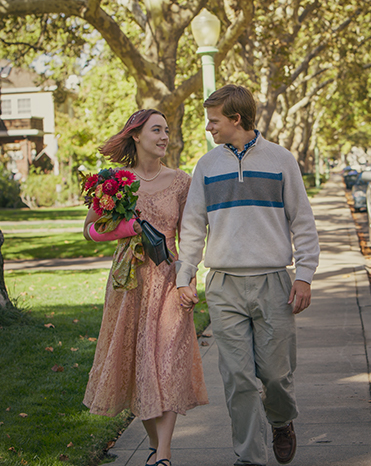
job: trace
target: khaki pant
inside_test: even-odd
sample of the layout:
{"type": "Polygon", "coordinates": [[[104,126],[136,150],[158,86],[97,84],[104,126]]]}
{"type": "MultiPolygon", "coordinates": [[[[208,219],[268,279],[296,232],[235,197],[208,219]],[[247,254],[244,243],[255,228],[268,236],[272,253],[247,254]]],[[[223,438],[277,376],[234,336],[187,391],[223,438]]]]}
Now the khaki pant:
{"type": "Polygon", "coordinates": [[[292,305],[287,304],[291,288],[291,281],[287,271],[283,271],[255,276],[234,276],[210,270],[206,280],[206,296],[210,314],[213,332],[219,349],[219,367],[224,385],[226,401],[232,423],[232,434],[234,449],[238,459],[235,465],[246,465],[251,464],[264,465],[268,462],[267,451],[267,422],[276,427],[283,426],[298,416],[293,383],[293,375],[296,365],[296,335],[295,318],[292,312],[292,305]],[[260,393],[261,385],[257,379],[261,380],[263,387],[262,397],[260,393]]]}

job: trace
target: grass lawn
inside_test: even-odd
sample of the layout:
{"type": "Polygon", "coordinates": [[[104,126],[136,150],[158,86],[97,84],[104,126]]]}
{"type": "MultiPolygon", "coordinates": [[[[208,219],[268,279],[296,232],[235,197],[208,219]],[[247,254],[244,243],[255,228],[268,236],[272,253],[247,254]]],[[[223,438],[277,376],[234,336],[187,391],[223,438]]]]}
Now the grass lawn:
{"type": "Polygon", "coordinates": [[[0,226],[2,221],[25,221],[29,220],[33,221],[38,220],[76,220],[85,218],[88,210],[87,207],[82,205],[83,206],[56,208],[49,208],[29,209],[25,208],[21,209],[0,209],[0,226]]]}
{"type": "MultiPolygon", "coordinates": [[[[86,271],[26,272],[22,271],[6,272],[5,277],[10,296],[17,299],[19,306],[30,310],[28,322],[0,328],[0,366],[1,370],[0,387],[0,463],[9,466],[33,465],[38,466],[56,466],[61,464],[61,460],[68,458],[67,465],[84,466],[98,464],[101,459],[105,462],[110,461],[102,456],[108,442],[116,438],[124,428],[130,413],[125,413],[114,418],[91,415],[82,403],[89,372],[93,359],[101,321],[103,302],[108,270],[97,269],[86,271]]],[[[200,301],[194,313],[197,332],[201,332],[209,322],[201,278],[199,287],[200,301]]]]}
{"type": "Polygon", "coordinates": [[[50,232],[31,232],[19,234],[4,234],[4,244],[2,248],[3,256],[5,260],[18,260],[22,259],[26,260],[37,259],[65,258],[88,257],[95,257],[112,256],[117,244],[116,242],[105,242],[97,243],[85,240],[82,233],[73,233],[69,232],[63,233],[55,233],[51,230],[50,232]]]}

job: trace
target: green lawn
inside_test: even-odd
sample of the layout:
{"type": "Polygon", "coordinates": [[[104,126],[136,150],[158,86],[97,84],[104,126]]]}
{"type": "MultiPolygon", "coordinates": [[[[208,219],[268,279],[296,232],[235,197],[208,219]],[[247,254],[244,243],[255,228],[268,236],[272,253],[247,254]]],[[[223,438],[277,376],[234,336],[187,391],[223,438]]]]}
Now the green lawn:
{"type": "Polygon", "coordinates": [[[0,209],[0,226],[2,221],[15,221],[38,220],[76,220],[85,218],[88,210],[87,207],[82,205],[83,206],[56,208],[41,208],[32,210],[30,209],[0,209]]]}
{"type": "Polygon", "coordinates": [[[83,396],[94,354],[100,326],[105,283],[108,275],[108,270],[90,270],[92,271],[24,272],[20,271],[4,274],[10,295],[17,298],[18,304],[30,311],[28,323],[1,327],[0,332],[0,365],[1,369],[0,388],[0,464],[12,466],[17,465],[57,466],[61,455],[69,456],[68,464],[79,466],[96,464],[108,442],[116,437],[118,431],[123,429],[128,412],[113,419],[89,414],[87,408],[82,405],[83,396]],[[56,373],[53,368],[61,368],[56,373]]]}
{"type": "Polygon", "coordinates": [[[2,248],[2,252],[5,260],[36,259],[64,258],[112,256],[116,246],[116,242],[105,242],[97,243],[85,240],[82,233],[74,233],[68,232],[64,233],[49,231],[51,232],[35,232],[8,234],[4,234],[4,244],[2,248]]]}
{"type": "MultiPolygon", "coordinates": [[[[18,305],[30,311],[28,322],[0,328],[0,464],[12,466],[30,465],[41,466],[58,466],[62,455],[68,456],[67,464],[75,466],[89,466],[108,461],[103,452],[108,442],[115,439],[128,421],[129,413],[112,418],[90,415],[87,408],[81,405],[96,346],[101,320],[104,296],[108,270],[97,269],[85,271],[62,271],[36,272],[13,271],[4,274],[10,296],[17,301],[18,305]],[[64,369],[56,372],[51,369],[59,367],[64,369]]],[[[201,333],[210,321],[204,295],[202,279],[200,275],[199,286],[200,301],[194,313],[197,332],[201,333]]]]}

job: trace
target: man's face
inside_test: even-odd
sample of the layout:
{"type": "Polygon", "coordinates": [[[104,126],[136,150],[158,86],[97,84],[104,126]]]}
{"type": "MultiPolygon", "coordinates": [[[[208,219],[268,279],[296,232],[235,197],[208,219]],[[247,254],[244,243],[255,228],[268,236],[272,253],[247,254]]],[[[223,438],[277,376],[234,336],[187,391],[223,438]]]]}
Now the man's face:
{"type": "Polygon", "coordinates": [[[217,107],[211,107],[206,109],[208,119],[208,123],[205,129],[210,132],[212,135],[215,143],[218,144],[232,143],[236,132],[236,128],[237,122],[234,120],[228,118],[222,114],[222,105],[217,107]]]}

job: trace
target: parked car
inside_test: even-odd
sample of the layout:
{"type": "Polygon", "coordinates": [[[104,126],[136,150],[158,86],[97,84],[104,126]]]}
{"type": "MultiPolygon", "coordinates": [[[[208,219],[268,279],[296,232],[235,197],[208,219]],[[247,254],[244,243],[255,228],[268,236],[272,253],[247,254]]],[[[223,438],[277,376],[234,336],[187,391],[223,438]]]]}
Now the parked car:
{"type": "Polygon", "coordinates": [[[363,180],[362,177],[362,173],[357,176],[356,180],[351,189],[352,189],[352,195],[354,203],[354,208],[357,213],[361,210],[366,210],[367,208],[367,199],[366,194],[367,190],[368,182],[363,180]]]}
{"type": "Polygon", "coordinates": [[[344,180],[347,189],[351,189],[352,187],[356,182],[359,175],[359,173],[355,170],[349,170],[344,176],[344,180]]]}

